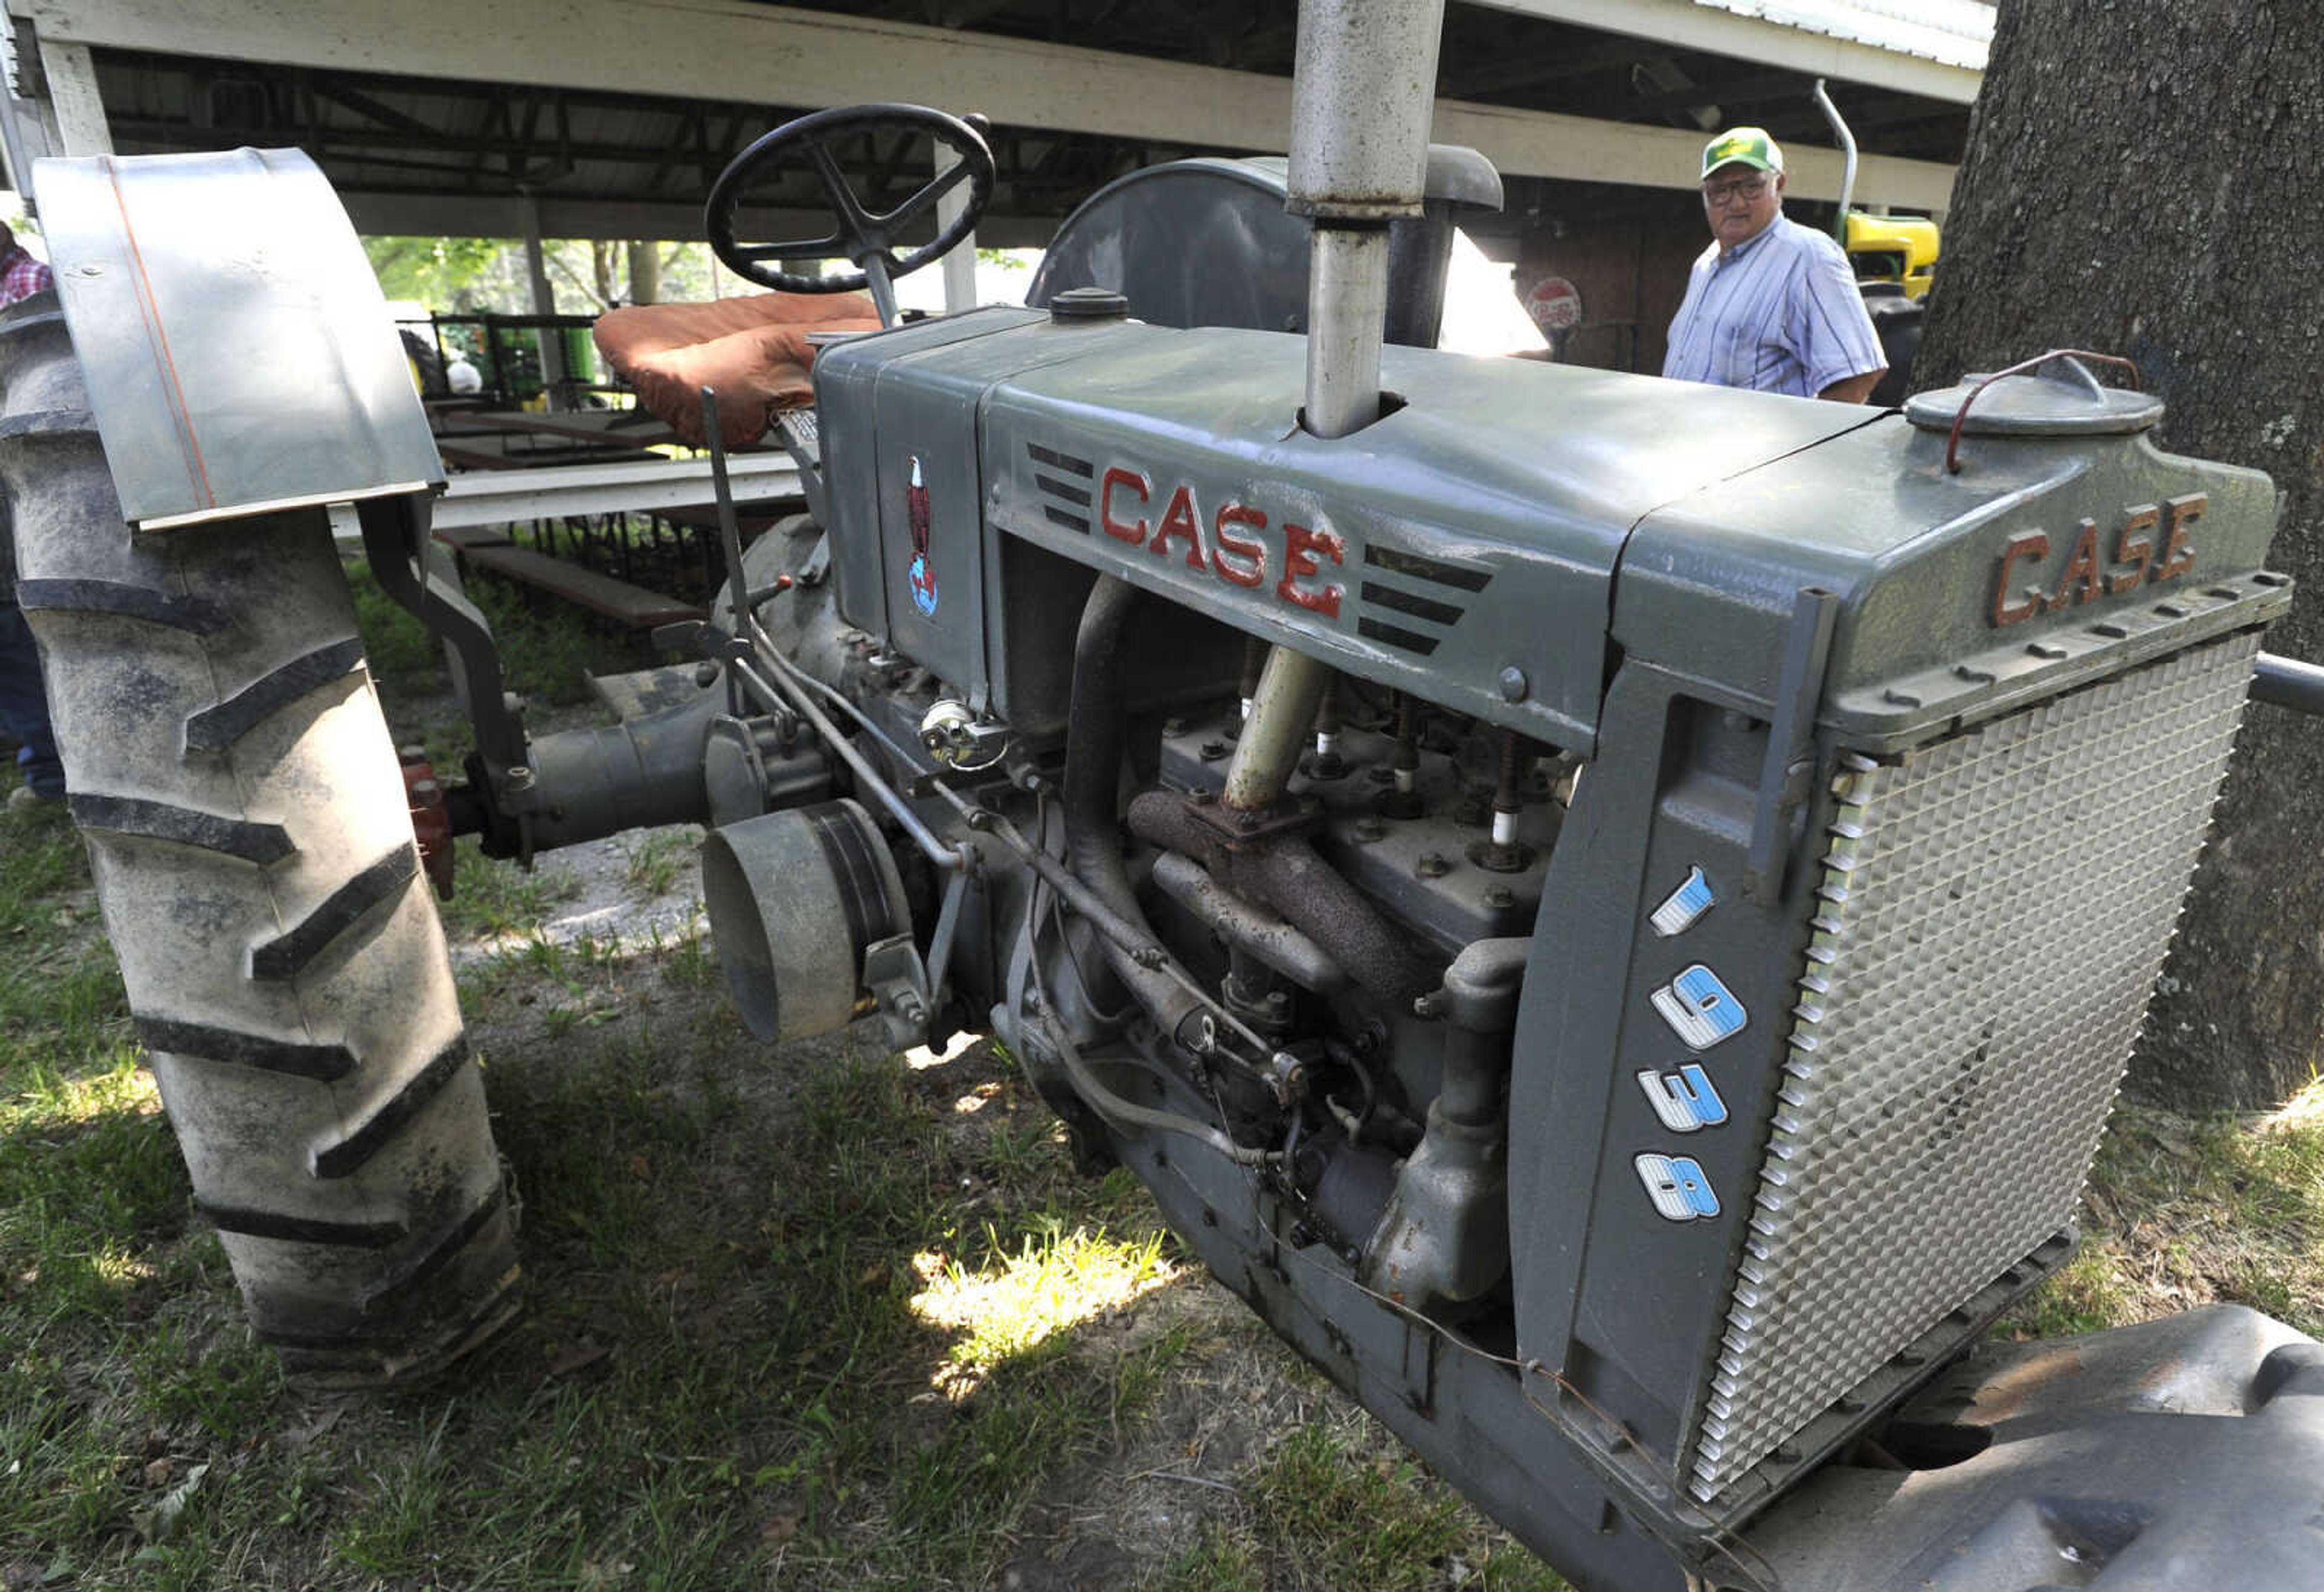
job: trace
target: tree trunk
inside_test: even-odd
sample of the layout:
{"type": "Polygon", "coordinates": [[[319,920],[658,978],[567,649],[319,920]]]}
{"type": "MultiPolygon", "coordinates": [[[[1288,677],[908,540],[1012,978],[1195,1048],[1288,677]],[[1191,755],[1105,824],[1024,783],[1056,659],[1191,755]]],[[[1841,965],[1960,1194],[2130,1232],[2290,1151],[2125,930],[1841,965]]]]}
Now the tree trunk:
{"type": "Polygon", "coordinates": [[[629,301],[635,306],[657,303],[660,296],[660,260],[657,244],[649,240],[632,240],[627,245],[629,301]]]}
{"type": "Polygon", "coordinates": [[[593,240],[590,244],[594,291],[599,312],[612,308],[618,301],[619,292],[615,282],[614,269],[616,253],[622,245],[608,240],[593,240]]]}
{"type": "MultiPolygon", "coordinates": [[[[2324,236],[2324,21],[2309,0],[2187,0],[2172,6],[2005,0],[1946,227],[1941,266],[1914,384],[1923,389],[2059,346],[2127,354],[2169,407],[2156,440],[2170,450],[2264,468],[2282,492],[2282,518],[2270,563],[2301,582],[2292,611],[2266,643],[2271,651],[2324,660],[2324,407],[2318,404],[2319,298],[2312,240],[2324,236]]],[[[2163,1104],[2251,1108],[2273,1106],[2314,1075],[2324,1001],[2324,723],[2258,704],[2249,709],[2214,832],[2131,1071],[2132,1092],[2163,1104]]]]}

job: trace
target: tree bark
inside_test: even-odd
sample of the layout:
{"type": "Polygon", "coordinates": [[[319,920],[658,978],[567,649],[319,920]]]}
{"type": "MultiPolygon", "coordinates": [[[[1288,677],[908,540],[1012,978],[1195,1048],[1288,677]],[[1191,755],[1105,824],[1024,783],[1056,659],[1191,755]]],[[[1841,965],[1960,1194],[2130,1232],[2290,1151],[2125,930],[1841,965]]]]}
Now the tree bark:
{"type": "Polygon", "coordinates": [[[631,240],[627,245],[629,301],[632,306],[658,303],[660,294],[660,259],[658,245],[650,240],[631,240]]]}
{"type": "MultiPolygon", "coordinates": [[[[2171,6],[2064,0],[2005,0],[1945,229],[1942,260],[1914,385],[1923,390],[2058,346],[2128,354],[2169,407],[2156,440],[2169,450],[2264,468],[2282,492],[2282,518],[2270,562],[2301,582],[2291,615],[2270,634],[2270,651],[2324,660],[2324,409],[2318,398],[2319,284],[2313,245],[2324,227],[2324,17],[2309,0],[2186,0],[2171,6]]],[[[2215,828],[2131,1070],[2132,1092],[2176,1106],[2268,1107],[2315,1075],[2324,1000],[2324,723],[2259,704],[2249,708],[2215,828]]]]}
{"type": "Polygon", "coordinates": [[[589,245],[595,297],[600,312],[611,308],[620,300],[614,274],[616,256],[622,245],[608,240],[593,240],[589,245]]]}

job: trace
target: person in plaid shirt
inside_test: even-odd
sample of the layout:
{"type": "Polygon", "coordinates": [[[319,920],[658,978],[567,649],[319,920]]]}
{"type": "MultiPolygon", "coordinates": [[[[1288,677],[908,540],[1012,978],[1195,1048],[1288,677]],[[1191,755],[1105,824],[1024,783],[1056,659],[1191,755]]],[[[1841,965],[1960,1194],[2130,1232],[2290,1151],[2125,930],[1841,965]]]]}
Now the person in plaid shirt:
{"type": "Polygon", "coordinates": [[[54,284],[50,267],[26,252],[16,241],[13,229],[0,223],[0,309],[38,292],[50,290],[54,284]]]}
{"type": "MultiPolygon", "coordinates": [[[[25,783],[9,794],[10,807],[58,801],[64,794],[64,775],[54,741],[34,643],[15,600],[15,578],[12,537],[5,504],[0,503],[0,727],[20,744],[17,758],[25,783]]],[[[0,309],[54,286],[51,269],[18,245],[12,229],[0,223],[0,309]]]]}

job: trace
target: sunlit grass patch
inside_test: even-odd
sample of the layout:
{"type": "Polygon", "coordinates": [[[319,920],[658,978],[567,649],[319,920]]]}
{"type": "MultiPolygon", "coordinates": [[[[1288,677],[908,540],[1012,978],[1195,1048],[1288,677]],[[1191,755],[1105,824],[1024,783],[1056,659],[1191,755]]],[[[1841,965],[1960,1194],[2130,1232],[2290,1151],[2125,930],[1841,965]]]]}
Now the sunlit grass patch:
{"type": "Polygon", "coordinates": [[[718,984],[724,976],[706,921],[698,917],[674,939],[661,936],[658,929],[653,950],[667,981],[684,989],[707,989],[718,984]]]}
{"type": "Polygon", "coordinates": [[[2264,1131],[2307,1137],[2315,1144],[2324,1147],[2324,1078],[2319,1078],[2298,1091],[2278,1109],[2261,1119],[2260,1125],[2264,1131]]]}
{"type": "Polygon", "coordinates": [[[124,1112],[147,1115],[161,1109],[152,1075],[138,1066],[134,1046],[124,1040],[110,1049],[93,1071],[64,1073],[42,1061],[19,1073],[16,1095],[0,1105],[0,1134],[51,1130],[91,1122],[102,1116],[124,1112]]]}
{"type": "Polygon", "coordinates": [[[955,1259],[926,1251],[913,1257],[914,1269],[927,1285],[909,1300],[912,1311],[925,1321],[960,1332],[936,1383],[951,1398],[965,1397],[994,1365],[1025,1353],[1064,1328],[1122,1308],[1182,1275],[1182,1268],[1165,1255],[1163,1236],[1118,1237],[1077,1226],[1068,1233],[1051,1224],[1009,1252],[987,1228],[993,1254],[973,1271],[955,1259]]]}
{"type": "Polygon", "coordinates": [[[156,1274],[146,1246],[183,1228],[186,1208],[185,1176],[150,1075],[137,1069],[134,1044],[117,1041],[84,1071],[63,1072],[47,1064],[17,1066],[4,1079],[14,1092],[0,1097],[0,1292],[23,1319],[53,1320],[69,1314],[107,1314],[156,1274]]]}
{"type": "Polygon", "coordinates": [[[2272,1115],[2191,1118],[2126,1106],[2118,1110],[2092,1170],[2084,1208],[2084,1248],[2061,1273],[2014,1310],[2005,1324],[2015,1336],[2031,1337],[2098,1330],[2215,1302],[2247,1303],[2311,1334],[2324,1329],[2324,1084],[2312,1084],[2272,1115]]]}
{"type": "Polygon", "coordinates": [[[2065,1336],[2101,1330],[2143,1319],[2146,1313],[2140,1302],[2140,1284],[2128,1270],[2120,1244],[2110,1236],[2092,1236],[2065,1266],[2011,1311],[2003,1327],[2010,1337],[2027,1338],[2065,1336]]]}

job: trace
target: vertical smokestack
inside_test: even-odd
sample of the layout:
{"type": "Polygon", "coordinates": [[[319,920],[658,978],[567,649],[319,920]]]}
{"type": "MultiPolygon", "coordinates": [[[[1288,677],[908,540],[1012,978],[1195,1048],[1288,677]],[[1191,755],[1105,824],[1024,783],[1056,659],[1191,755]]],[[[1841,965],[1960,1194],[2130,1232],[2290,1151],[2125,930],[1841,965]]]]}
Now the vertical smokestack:
{"type": "MultiPolygon", "coordinates": [[[[1387,305],[1389,222],[1421,213],[1443,0],[1302,0],[1296,51],[1286,208],[1314,219],[1308,310],[1308,359],[1304,424],[1310,433],[1324,440],[1350,435],[1379,418],[1380,353],[1387,305]]],[[[1260,811],[1279,800],[1305,739],[1328,675],[1327,666],[1286,647],[1272,648],[1225,782],[1224,801],[1232,809],[1260,811]]]]}
{"type": "Polygon", "coordinates": [[[1389,221],[1421,214],[1443,0],[1305,0],[1301,9],[1295,69],[1287,208],[1314,220],[1309,295],[1306,429],[1321,438],[1345,436],[1378,418],[1379,353],[1386,310],[1389,221]]]}

